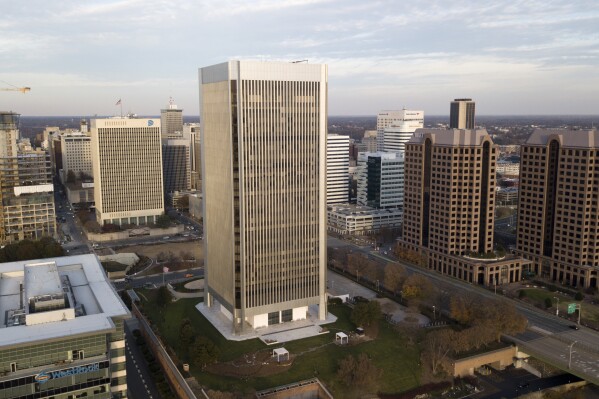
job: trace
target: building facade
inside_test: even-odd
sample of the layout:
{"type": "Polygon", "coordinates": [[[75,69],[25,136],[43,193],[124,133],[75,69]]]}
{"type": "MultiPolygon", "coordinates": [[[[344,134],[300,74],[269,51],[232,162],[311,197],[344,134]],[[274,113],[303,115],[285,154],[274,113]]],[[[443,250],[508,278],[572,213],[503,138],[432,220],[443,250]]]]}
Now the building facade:
{"type": "Polygon", "coordinates": [[[420,129],[406,145],[405,174],[405,190],[403,235],[399,243],[402,248],[420,253],[424,263],[434,270],[472,283],[486,285],[498,285],[521,280],[523,259],[498,254],[494,255],[493,232],[494,224],[496,148],[486,130],[448,130],[420,129]]]}
{"type": "Polygon", "coordinates": [[[191,165],[190,150],[191,144],[189,139],[162,139],[163,172],[163,176],[165,196],[172,196],[172,192],[189,190],[191,187],[191,165]]]}
{"type": "Polygon", "coordinates": [[[91,145],[94,182],[94,196],[98,223],[122,225],[131,224],[140,225],[154,223],[157,217],[164,214],[164,197],[162,153],[160,131],[160,121],[152,119],[132,119],[126,118],[91,119],[91,145]]]}
{"type": "Polygon", "coordinates": [[[402,109],[396,117],[388,126],[384,128],[382,133],[383,147],[382,151],[389,152],[405,152],[405,145],[411,138],[416,130],[424,127],[424,111],[417,111],[402,109]]]}
{"type": "Polygon", "coordinates": [[[401,227],[403,212],[401,209],[394,208],[386,209],[377,209],[364,206],[348,205],[339,205],[329,205],[327,214],[328,230],[343,235],[363,235],[376,234],[382,229],[398,229],[401,227]]]}
{"type": "Polygon", "coordinates": [[[533,132],[527,141],[521,148],[520,189],[518,209],[517,251],[532,262],[536,273],[562,283],[583,288],[596,287],[599,270],[599,232],[597,228],[599,213],[597,206],[599,199],[599,132],[595,130],[584,130],[574,131],[558,129],[552,130],[537,129],[533,132]]]}
{"type": "Polygon", "coordinates": [[[76,178],[79,178],[80,174],[82,173],[92,179],[93,173],[91,153],[91,137],[87,134],[79,132],[73,132],[60,135],[61,144],[62,166],[61,179],[64,184],[68,179],[69,170],[75,174],[76,178]]]}
{"type": "MultiPolygon", "coordinates": [[[[382,151],[388,152],[394,150],[387,150],[385,147],[385,130],[391,126],[396,126],[395,130],[400,131],[407,130],[413,132],[412,128],[423,128],[424,111],[400,110],[392,110],[382,111],[377,114],[377,151],[381,152],[382,151]]],[[[398,145],[396,137],[392,139],[388,139],[388,144],[396,147],[398,145]]],[[[398,136],[396,132],[391,136],[398,136]]]]}
{"type": "Polygon", "coordinates": [[[334,134],[329,134],[327,137],[327,200],[327,204],[346,203],[349,201],[349,136],[334,134]]]}
{"type": "Polygon", "coordinates": [[[456,99],[450,103],[450,129],[475,129],[475,102],[468,98],[462,99],[456,99]]]}
{"type": "Polygon", "coordinates": [[[78,256],[7,263],[0,264],[0,295],[1,299],[0,308],[0,398],[54,398],[59,399],[87,397],[98,399],[127,398],[124,322],[131,315],[108,281],[95,255],[78,256]]]}
{"type": "Polygon", "coordinates": [[[183,120],[182,109],[178,109],[171,99],[167,108],[161,110],[161,131],[163,139],[180,139],[182,135],[183,131],[183,120]]]}
{"type": "Polygon", "coordinates": [[[42,151],[23,151],[18,148],[19,132],[18,127],[19,115],[12,113],[0,113],[0,140],[2,140],[0,162],[0,245],[27,239],[38,239],[45,236],[56,237],[57,232],[51,168],[49,155],[42,151]]]}
{"type": "Polygon", "coordinates": [[[189,123],[184,125],[184,137],[189,137],[190,143],[190,147],[191,189],[199,191],[202,189],[201,178],[201,143],[200,124],[196,123],[189,123]]]}
{"type": "Polygon", "coordinates": [[[327,134],[327,69],[325,65],[274,62],[230,61],[225,63],[203,68],[199,72],[200,87],[204,224],[205,242],[205,304],[210,307],[218,306],[231,321],[235,332],[306,318],[309,306],[318,305],[318,318],[326,319],[325,275],[326,271],[326,160],[327,134]]]}
{"type": "Polygon", "coordinates": [[[403,153],[375,152],[377,153],[359,153],[357,165],[357,204],[374,208],[403,208],[404,186],[404,157],[403,153]]]}

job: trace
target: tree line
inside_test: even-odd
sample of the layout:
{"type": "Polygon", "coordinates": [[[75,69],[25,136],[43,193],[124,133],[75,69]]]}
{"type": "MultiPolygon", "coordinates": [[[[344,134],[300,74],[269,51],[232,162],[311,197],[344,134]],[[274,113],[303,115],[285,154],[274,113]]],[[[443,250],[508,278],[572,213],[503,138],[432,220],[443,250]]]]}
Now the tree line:
{"type": "Polygon", "coordinates": [[[9,244],[0,250],[0,263],[26,260],[50,258],[64,256],[64,251],[61,245],[52,238],[50,237],[44,237],[38,240],[28,240],[28,239],[9,244]]]}

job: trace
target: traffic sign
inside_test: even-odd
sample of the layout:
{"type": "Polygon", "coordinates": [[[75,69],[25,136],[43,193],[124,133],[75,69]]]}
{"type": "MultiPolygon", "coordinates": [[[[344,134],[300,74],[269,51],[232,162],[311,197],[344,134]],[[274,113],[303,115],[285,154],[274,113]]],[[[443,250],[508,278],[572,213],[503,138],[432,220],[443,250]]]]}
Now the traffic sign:
{"type": "Polygon", "coordinates": [[[567,313],[569,314],[574,314],[577,308],[577,304],[575,303],[572,303],[568,304],[567,313]]]}

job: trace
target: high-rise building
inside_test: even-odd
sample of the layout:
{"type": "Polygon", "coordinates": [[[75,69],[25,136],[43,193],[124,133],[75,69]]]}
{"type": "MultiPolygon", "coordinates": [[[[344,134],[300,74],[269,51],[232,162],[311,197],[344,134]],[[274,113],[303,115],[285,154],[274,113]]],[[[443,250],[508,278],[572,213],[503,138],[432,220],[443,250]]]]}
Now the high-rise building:
{"type": "Polygon", "coordinates": [[[326,319],[325,275],[326,271],[326,158],[327,136],[327,66],[314,64],[246,61],[231,61],[200,69],[201,137],[205,248],[205,305],[219,309],[229,317],[235,332],[306,318],[310,305],[318,305],[318,318],[326,319]]]}
{"type": "Polygon", "coordinates": [[[163,168],[160,129],[160,121],[153,119],[133,119],[125,117],[107,119],[91,119],[91,147],[94,182],[94,194],[97,220],[101,225],[109,223],[118,225],[131,224],[141,225],[155,222],[156,218],[164,213],[163,168]]]}
{"type": "Polygon", "coordinates": [[[71,132],[60,135],[61,143],[62,167],[62,171],[60,175],[63,183],[66,182],[70,171],[74,173],[77,179],[81,173],[87,176],[91,179],[93,175],[91,152],[91,137],[87,134],[80,132],[71,132]]]}
{"type": "Polygon", "coordinates": [[[188,139],[162,139],[163,160],[164,172],[164,190],[166,196],[172,196],[174,192],[190,190],[191,186],[190,148],[191,144],[189,137],[188,139]]]}
{"type": "Polygon", "coordinates": [[[327,135],[327,204],[346,203],[349,201],[349,136],[334,134],[327,135]]]}
{"type": "MultiPolygon", "coordinates": [[[[384,151],[386,152],[395,151],[393,148],[398,147],[398,142],[397,138],[387,139],[387,143],[385,140],[385,130],[391,126],[396,126],[396,131],[401,131],[405,130],[408,132],[413,133],[415,129],[423,127],[424,113],[423,111],[418,111],[406,110],[405,108],[401,110],[396,110],[382,111],[377,114],[377,151],[384,151]],[[392,149],[387,149],[386,144],[393,145],[392,149]]],[[[398,136],[394,132],[392,136],[398,136]]]]}
{"type": "Polygon", "coordinates": [[[475,103],[472,99],[468,98],[462,99],[456,99],[450,103],[450,129],[475,129],[475,103]]]}
{"type": "Polygon", "coordinates": [[[181,138],[183,130],[183,122],[182,109],[178,109],[176,104],[174,104],[172,99],[171,99],[166,109],[161,109],[161,122],[162,138],[167,139],[177,139],[181,138]]]}
{"type": "Polygon", "coordinates": [[[357,181],[357,204],[374,208],[402,208],[404,197],[404,157],[403,153],[374,152],[376,153],[359,153],[357,165],[358,172],[357,181]]]}
{"type": "Polygon", "coordinates": [[[383,129],[383,151],[388,152],[405,152],[405,145],[411,138],[416,130],[424,127],[424,112],[403,109],[398,118],[391,122],[388,126],[383,129]]]}
{"type": "Polygon", "coordinates": [[[401,247],[420,254],[423,262],[436,271],[470,282],[489,286],[513,282],[521,280],[522,264],[530,262],[504,254],[493,255],[494,248],[493,237],[495,197],[495,180],[496,148],[486,130],[447,130],[419,129],[406,145],[405,162],[405,187],[403,236],[399,242],[401,247]]]}
{"type": "Polygon", "coordinates": [[[201,143],[200,124],[194,123],[188,123],[183,126],[184,132],[184,137],[189,137],[190,143],[190,157],[191,179],[191,190],[201,190],[201,143]]]}
{"type": "Polygon", "coordinates": [[[0,114],[0,245],[25,239],[38,239],[44,236],[56,237],[56,225],[51,167],[49,155],[42,151],[22,150],[17,144],[19,137],[18,123],[20,115],[10,112],[0,114]]]}
{"type": "Polygon", "coordinates": [[[595,130],[573,130],[556,129],[552,130],[536,129],[521,148],[520,182],[518,211],[517,251],[532,262],[535,273],[569,285],[583,288],[597,287],[599,264],[599,232],[597,228],[599,213],[597,206],[599,199],[599,132],[595,130]]]}
{"type": "Polygon", "coordinates": [[[76,256],[5,263],[0,264],[1,281],[0,292],[0,398],[79,398],[84,397],[101,399],[126,398],[127,394],[124,320],[132,317],[112,287],[95,255],[80,255],[76,256]]]}
{"type": "MultiPolygon", "coordinates": [[[[365,134],[364,135],[361,143],[363,146],[363,151],[358,151],[361,152],[377,152],[377,131],[375,130],[368,130],[363,133],[365,134]]],[[[357,158],[357,153],[355,158],[356,160],[357,158]]]]}

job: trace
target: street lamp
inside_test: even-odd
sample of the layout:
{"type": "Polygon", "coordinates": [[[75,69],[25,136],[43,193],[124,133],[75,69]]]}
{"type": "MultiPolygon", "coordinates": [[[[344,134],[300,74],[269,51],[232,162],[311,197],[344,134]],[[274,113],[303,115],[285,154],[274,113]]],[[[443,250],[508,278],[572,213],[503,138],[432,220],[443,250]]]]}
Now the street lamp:
{"type": "Polygon", "coordinates": [[[432,307],[433,311],[433,316],[435,322],[436,320],[436,307],[434,304],[432,307]]]}
{"type": "Polygon", "coordinates": [[[559,316],[559,297],[552,297],[557,300],[556,312],[556,316],[559,316]]]}
{"type": "Polygon", "coordinates": [[[572,353],[573,347],[577,342],[578,341],[574,341],[575,342],[571,342],[573,343],[569,345],[569,360],[568,369],[571,369],[572,353]]]}

